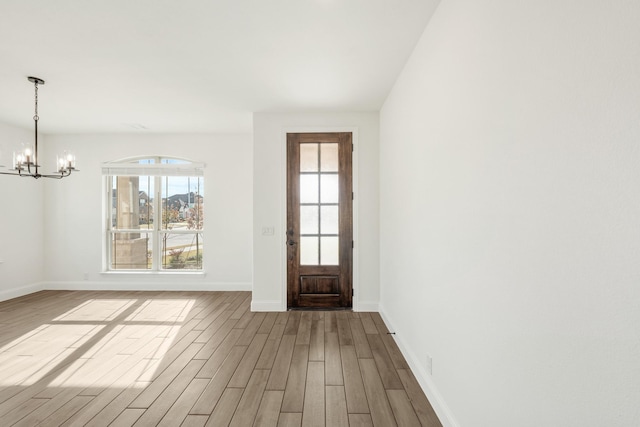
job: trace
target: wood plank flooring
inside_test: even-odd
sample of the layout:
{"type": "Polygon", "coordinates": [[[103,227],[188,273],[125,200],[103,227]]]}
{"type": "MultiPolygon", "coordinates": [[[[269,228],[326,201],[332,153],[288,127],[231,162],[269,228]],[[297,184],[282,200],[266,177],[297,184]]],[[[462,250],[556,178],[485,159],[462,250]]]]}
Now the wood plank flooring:
{"type": "Polygon", "coordinates": [[[0,425],[5,426],[274,426],[374,426],[378,427],[409,426],[437,427],[441,425],[378,313],[335,311],[297,311],[277,313],[250,312],[250,292],[124,292],[44,291],[0,303],[0,425]]]}

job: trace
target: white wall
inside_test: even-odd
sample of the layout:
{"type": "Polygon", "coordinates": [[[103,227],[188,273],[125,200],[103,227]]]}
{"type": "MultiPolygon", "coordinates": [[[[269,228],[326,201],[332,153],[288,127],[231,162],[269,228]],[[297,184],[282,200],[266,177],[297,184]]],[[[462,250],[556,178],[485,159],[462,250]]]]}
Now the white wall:
{"type": "Polygon", "coordinates": [[[500,0],[443,0],[381,111],[381,311],[397,333],[397,337],[446,424],[470,427],[583,426],[640,426],[640,26],[640,2],[632,0],[610,2],[566,0],[526,1],[500,0]],[[426,374],[426,354],[433,356],[433,375],[426,374]]]}
{"type": "Polygon", "coordinates": [[[45,205],[47,210],[45,217],[45,272],[48,288],[75,289],[97,289],[250,290],[252,279],[252,135],[209,135],[205,134],[155,135],[103,135],[52,135],[47,138],[47,150],[54,158],[57,151],[68,150],[76,154],[80,172],[64,180],[46,183],[45,205]],[[205,163],[205,195],[206,201],[204,243],[204,268],[207,275],[174,274],[153,276],[118,272],[106,274],[102,273],[103,247],[103,184],[100,165],[104,162],[141,155],[159,155],[182,157],[205,163]]]}
{"type": "MultiPolygon", "coordinates": [[[[1,203],[0,214],[0,301],[12,298],[40,290],[43,277],[43,193],[44,183],[40,180],[0,175],[0,199],[1,203]]],[[[12,167],[13,151],[20,151],[22,143],[33,144],[33,131],[21,129],[0,123],[0,165],[7,167],[0,170],[5,171],[12,167]]]]}
{"type": "Polygon", "coordinates": [[[354,262],[354,308],[361,310],[377,310],[379,298],[379,276],[377,267],[379,262],[378,184],[378,172],[379,128],[378,113],[255,113],[254,118],[254,208],[253,229],[254,265],[252,310],[286,310],[286,270],[284,249],[286,222],[286,161],[285,140],[287,132],[328,131],[354,131],[354,186],[355,190],[354,211],[354,235],[355,239],[354,262]],[[262,227],[275,227],[274,236],[262,236],[262,227]]]}

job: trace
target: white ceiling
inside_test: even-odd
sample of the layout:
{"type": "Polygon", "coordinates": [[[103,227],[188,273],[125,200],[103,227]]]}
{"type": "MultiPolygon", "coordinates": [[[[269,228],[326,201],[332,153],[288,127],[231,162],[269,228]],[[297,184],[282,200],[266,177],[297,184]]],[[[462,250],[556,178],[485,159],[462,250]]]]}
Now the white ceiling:
{"type": "Polygon", "coordinates": [[[42,133],[115,132],[251,132],[252,112],[326,111],[378,111],[440,0],[60,0],[0,0],[0,122],[29,128],[33,124],[33,85],[25,79],[31,74],[47,81],[40,89],[40,129],[42,133]]]}

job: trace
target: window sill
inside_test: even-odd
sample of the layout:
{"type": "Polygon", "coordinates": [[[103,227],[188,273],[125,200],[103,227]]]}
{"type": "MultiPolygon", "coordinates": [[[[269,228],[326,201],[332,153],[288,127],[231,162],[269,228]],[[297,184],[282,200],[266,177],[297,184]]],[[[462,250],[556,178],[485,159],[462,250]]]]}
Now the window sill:
{"type": "Polygon", "coordinates": [[[189,276],[202,277],[206,276],[206,272],[202,271],[133,271],[135,270],[127,271],[103,271],[99,274],[108,276],[111,275],[117,276],[119,275],[126,276],[124,275],[139,276],[189,276]]]}

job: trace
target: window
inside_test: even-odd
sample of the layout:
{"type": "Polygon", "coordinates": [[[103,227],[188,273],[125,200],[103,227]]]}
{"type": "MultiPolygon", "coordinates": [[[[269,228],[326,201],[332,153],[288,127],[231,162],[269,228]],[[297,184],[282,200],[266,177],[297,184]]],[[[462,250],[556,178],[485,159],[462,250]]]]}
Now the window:
{"type": "Polygon", "coordinates": [[[143,157],[103,164],[103,173],[106,183],[106,238],[105,257],[107,270],[162,271],[189,270],[202,270],[204,218],[204,199],[203,164],[182,159],[159,157],[143,157]]]}

